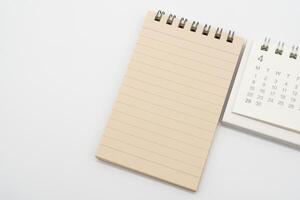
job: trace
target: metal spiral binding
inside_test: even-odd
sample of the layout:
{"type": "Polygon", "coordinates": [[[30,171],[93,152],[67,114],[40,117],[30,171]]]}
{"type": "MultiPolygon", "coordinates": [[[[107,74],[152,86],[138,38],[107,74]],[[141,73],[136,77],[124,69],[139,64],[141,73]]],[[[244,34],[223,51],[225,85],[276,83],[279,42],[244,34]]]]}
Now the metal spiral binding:
{"type": "Polygon", "coordinates": [[[205,25],[202,32],[203,35],[208,35],[211,27],[210,25],[205,24],[205,25]]]}
{"type": "Polygon", "coordinates": [[[196,32],[197,28],[199,24],[199,22],[193,21],[192,25],[191,26],[190,31],[195,32],[196,32]]]}
{"type": "MultiPolygon", "coordinates": [[[[172,25],[176,17],[177,16],[173,14],[169,14],[167,19],[165,24],[172,25]]],[[[192,32],[197,32],[198,30],[199,22],[195,21],[193,21],[191,26],[189,30],[192,32]]],[[[166,13],[160,10],[156,13],[154,20],[160,22],[163,16],[166,13]]],[[[202,34],[208,36],[210,32],[211,26],[207,24],[206,23],[202,30],[202,34]]],[[[234,31],[229,31],[227,37],[226,41],[230,43],[232,43],[234,39],[234,31]]],[[[181,18],[178,25],[179,28],[184,29],[188,20],[185,18],[181,18]]],[[[221,39],[223,29],[218,27],[215,33],[214,38],[219,39],[221,39]]]]}
{"type": "Polygon", "coordinates": [[[172,25],[173,22],[176,17],[176,15],[174,15],[170,14],[168,18],[166,23],[170,25],[172,25]]]}
{"type": "Polygon", "coordinates": [[[297,59],[298,51],[299,47],[298,46],[294,46],[293,45],[292,50],[289,57],[295,59],[297,59]]]}
{"type": "Polygon", "coordinates": [[[268,38],[266,37],[263,44],[261,46],[261,50],[266,51],[268,51],[269,48],[270,38],[268,38]]]}
{"type": "Polygon", "coordinates": [[[232,43],[234,38],[234,31],[229,31],[227,38],[227,42],[228,42],[232,43]]]}
{"type": "Polygon", "coordinates": [[[284,43],[280,41],[279,40],[277,47],[275,51],[275,55],[276,54],[282,55],[284,46],[284,43]]]}
{"type": "MultiPolygon", "coordinates": [[[[289,58],[296,59],[297,59],[298,55],[299,46],[297,46],[293,45],[291,51],[289,55],[289,58]]],[[[280,41],[279,41],[277,45],[277,48],[275,50],[275,54],[280,55],[282,55],[284,50],[284,47],[285,43],[280,41]]],[[[270,38],[266,37],[264,40],[263,44],[261,46],[261,50],[264,51],[268,51],[270,43],[270,38]]]]}
{"type": "Polygon", "coordinates": [[[165,12],[159,10],[156,15],[155,17],[155,21],[160,21],[162,17],[165,13],[165,12]]]}
{"type": "Polygon", "coordinates": [[[180,20],[178,27],[183,29],[184,28],[187,21],[187,19],[182,17],[180,20]]]}
{"type": "Polygon", "coordinates": [[[218,27],[217,29],[214,37],[217,39],[220,39],[222,34],[222,28],[220,28],[218,27]]]}

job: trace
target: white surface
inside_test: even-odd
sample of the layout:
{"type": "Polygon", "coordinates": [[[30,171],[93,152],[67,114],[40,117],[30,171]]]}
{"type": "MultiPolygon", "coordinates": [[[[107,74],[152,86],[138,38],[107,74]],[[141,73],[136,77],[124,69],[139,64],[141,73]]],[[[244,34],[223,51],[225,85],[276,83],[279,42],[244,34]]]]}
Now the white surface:
{"type": "Polygon", "coordinates": [[[0,5],[0,200],[25,199],[74,199],[172,199],[231,200],[276,199],[300,200],[300,152],[289,148],[223,127],[218,129],[198,192],[194,193],[97,161],[94,156],[95,150],[99,141],[125,70],[144,16],[147,10],[161,8],[189,18],[235,30],[245,37],[261,37],[268,35],[300,44],[298,20],[300,16],[300,1],[285,1],[281,3],[254,1],[245,2],[236,0],[219,1],[147,1],[73,1],[62,0],[44,1],[21,1],[1,0],[0,5]]]}

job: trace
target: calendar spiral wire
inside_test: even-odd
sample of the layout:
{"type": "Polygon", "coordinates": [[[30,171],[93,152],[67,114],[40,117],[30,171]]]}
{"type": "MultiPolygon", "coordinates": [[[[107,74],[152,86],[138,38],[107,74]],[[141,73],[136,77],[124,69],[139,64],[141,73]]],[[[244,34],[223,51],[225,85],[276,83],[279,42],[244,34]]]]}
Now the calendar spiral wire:
{"type": "MultiPolygon", "coordinates": [[[[291,49],[290,50],[289,54],[289,58],[296,59],[297,59],[298,55],[299,46],[293,45],[291,49]]],[[[275,54],[280,55],[282,55],[284,50],[285,50],[285,43],[281,41],[278,41],[277,46],[275,50],[275,54]]],[[[267,37],[265,37],[264,41],[261,46],[261,50],[264,51],[268,51],[269,49],[271,39],[267,37]]]]}

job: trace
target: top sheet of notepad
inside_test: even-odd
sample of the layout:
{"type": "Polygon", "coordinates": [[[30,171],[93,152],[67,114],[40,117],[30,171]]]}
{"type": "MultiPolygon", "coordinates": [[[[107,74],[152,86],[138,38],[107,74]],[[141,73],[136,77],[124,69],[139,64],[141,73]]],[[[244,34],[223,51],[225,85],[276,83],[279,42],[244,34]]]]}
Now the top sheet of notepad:
{"type": "Polygon", "coordinates": [[[202,35],[203,26],[199,25],[196,32],[190,31],[191,23],[187,22],[183,29],[178,27],[179,19],[175,19],[172,25],[166,24],[168,16],[164,15],[160,21],[154,21],[156,12],[148,12],[133,54],[128,66],[128,70],[124,79],[96,155],[100,159],[105,160],[191,190],[197,191],[200,178],[209,150],[227,92],[244,43],[242,39],[235,36],[232,42],[226,42],[228,32],[223,31],[220,39],[214,38],[216,29],[211,29],[208,35],[202,35]]]}

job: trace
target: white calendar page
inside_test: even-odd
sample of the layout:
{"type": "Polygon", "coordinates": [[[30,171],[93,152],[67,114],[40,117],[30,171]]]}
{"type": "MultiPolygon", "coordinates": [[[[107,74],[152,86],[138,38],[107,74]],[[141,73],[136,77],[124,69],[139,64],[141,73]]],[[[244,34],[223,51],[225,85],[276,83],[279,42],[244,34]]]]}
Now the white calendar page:
{"type": "Polygon", "coordinates": [[[292,46],[284,45],[282,54],[275,54],[275,52],[278,47],[278,41],[272,42],[271,40],[266,51],[260,49],[264,41],[258,41],[253,43],[253,44],[239,90],[233,109],[234,113],[238,114],[285,128],[300,132],[300,65],[299,56],[295,59],[289,57],[292,50],[292,46]]]}

